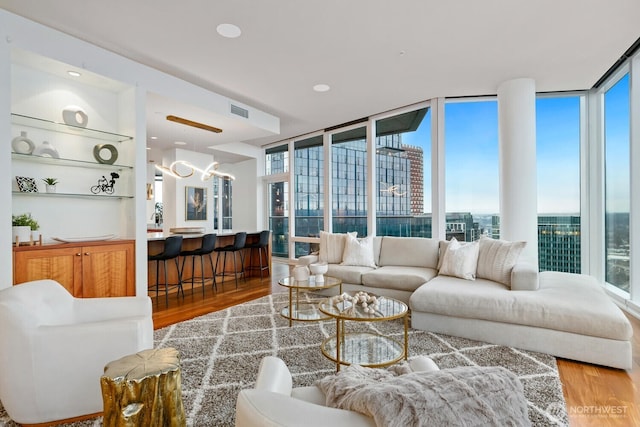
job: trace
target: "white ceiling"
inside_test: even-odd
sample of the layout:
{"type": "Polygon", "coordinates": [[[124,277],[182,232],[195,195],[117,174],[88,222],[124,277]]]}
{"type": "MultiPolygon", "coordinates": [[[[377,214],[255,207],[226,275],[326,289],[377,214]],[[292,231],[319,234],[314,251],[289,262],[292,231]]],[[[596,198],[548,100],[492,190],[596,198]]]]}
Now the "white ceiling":
{"type": "MultiPolygon", "coordinates": [[[[538,92],[589,89],[640,36],[640,0],[457,0],[453,1],[431,0],[189,0],[182,1],[78,0],[43,1],[39,0],[0,0],[0,7],[79,38],[279,117],[282,134],[266,137],[249,129],[225,129],[226,143],[243,141],[259,146],[432,98],[495,94],[499,83],[518,77],[534,78],[538,92]],[[220,23],[233,23],[242,29],[241,38],[224,39],[215,32],[220,23]],[[319,82],[331,85],[329,93],[315,93],[311,87],[319,82]]],[[[206,112],[193,110],[166,99],[150,96],[148,133],[171,145],[179,137],[199,151],[206,151],[214,134],[185,127],[176,135],[166,128],[165,114],[173,114],[224,128],[220,123],[206,122],[206,112]]]]}

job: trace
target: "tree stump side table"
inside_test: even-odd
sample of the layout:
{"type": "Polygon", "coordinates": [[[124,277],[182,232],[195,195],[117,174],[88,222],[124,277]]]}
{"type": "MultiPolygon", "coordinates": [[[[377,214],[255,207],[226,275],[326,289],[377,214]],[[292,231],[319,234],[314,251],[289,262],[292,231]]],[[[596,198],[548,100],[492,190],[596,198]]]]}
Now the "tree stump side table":
{"type": "Polygon", "coordinates": [[[101,379],[104,413],[103,426],[108,427],[163,426],[185,426],[186,422],[181,394],[181,376],[179,356],[179,352],[173,348],[145,350],[108,363],[101,379]]]}

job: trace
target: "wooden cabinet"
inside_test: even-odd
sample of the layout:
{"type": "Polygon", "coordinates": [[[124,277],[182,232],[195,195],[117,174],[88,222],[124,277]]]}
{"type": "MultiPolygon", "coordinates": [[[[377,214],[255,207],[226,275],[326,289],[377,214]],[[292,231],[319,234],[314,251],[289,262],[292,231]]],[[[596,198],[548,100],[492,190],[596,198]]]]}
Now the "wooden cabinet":
{"type": "Polygon", "coordinates": [[[29,281],[48,278],[58,281],[73,295],[77,297],[102,297],[135,296],[134,253],[134,242],[130,240],[117,240],[115,241],[85,242],[74,244],[68,243],[51,245],[18,247],[14,248],[14,285],[29,281]]]}

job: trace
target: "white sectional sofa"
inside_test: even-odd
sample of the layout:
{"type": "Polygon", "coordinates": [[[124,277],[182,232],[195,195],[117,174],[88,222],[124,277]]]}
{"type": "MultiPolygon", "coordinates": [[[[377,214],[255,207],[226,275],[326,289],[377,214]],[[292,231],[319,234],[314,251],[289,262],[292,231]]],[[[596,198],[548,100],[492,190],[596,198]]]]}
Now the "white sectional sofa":
{"type": "Polygon", "coordinates": [[[328,275],[343,279],[343,291],[363,291],[396,298],[408,303],[411,310],[411,323],[413,328],[452,335],[554,355],[559,357],[623,369],[631,369],[633,331],[630,323],[623,313],[608,297],[594,278],[586,275],[555,272],[538,273],[536,267],[517,261],[517,250],[510,250],[509,243],[488,239],[477,243],[477,276],[473,281],[442,274],[451,266],[441,266],[448,248],[448,242],[425,238],[395,237],[371,237],[364,239],[321,232],[320,254],[301,257],[298,263],[304,265],[320,261],[329,262],[328,275]],[[354,246],[361,255],[353,257],[354,246]],[[347,258],[350,262],[344,263],[341,258],[347,258]]]}

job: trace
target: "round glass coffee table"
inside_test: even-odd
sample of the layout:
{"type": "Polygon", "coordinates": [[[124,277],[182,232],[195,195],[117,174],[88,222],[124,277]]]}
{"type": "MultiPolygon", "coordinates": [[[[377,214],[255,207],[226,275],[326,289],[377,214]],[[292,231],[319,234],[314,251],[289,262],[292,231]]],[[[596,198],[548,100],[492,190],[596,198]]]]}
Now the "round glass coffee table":
{"type": "Polygon", "coordinates": [[[324,275],[324,282],[318,282],[315,275],[311,275],[308,280],[301,281],[297,280],[293,277],[286,277],[279,280],[278,284],[289,289],[289,305],[282,308],[280,314],[285,318],[289,319],[289,326],[292,326],[292,321],[316,321],[329,319],[329,317],[318,310],[317,304],[306,301],[300,301],[301,296],[300,293],[309,292],[336,287],[339,286],[339,293],[342,293],[342,280],[324,275]]]}
{"type": "Polygon", "coordinates": [[[382,367],[391,365],[408,356],[408,306],[403,302],[392,298],[381,296],[377,297],[378,306],[373,313],[367,313],[362,305],[343,300],[338,295],[321,301],[318,307],[321,313],[336,319],[336,334],[325,339],[321,345],[321,350],[324,356],[336,363],[336,370],[339,371],[341,365],[356,364],[369,367],[382,367]],[[387,321],[404,317],[404,332],[402,341],[383,335],[371,332],[347,332],[345,328],[345,321],[360,322],[368,322],[387,321]]]}

